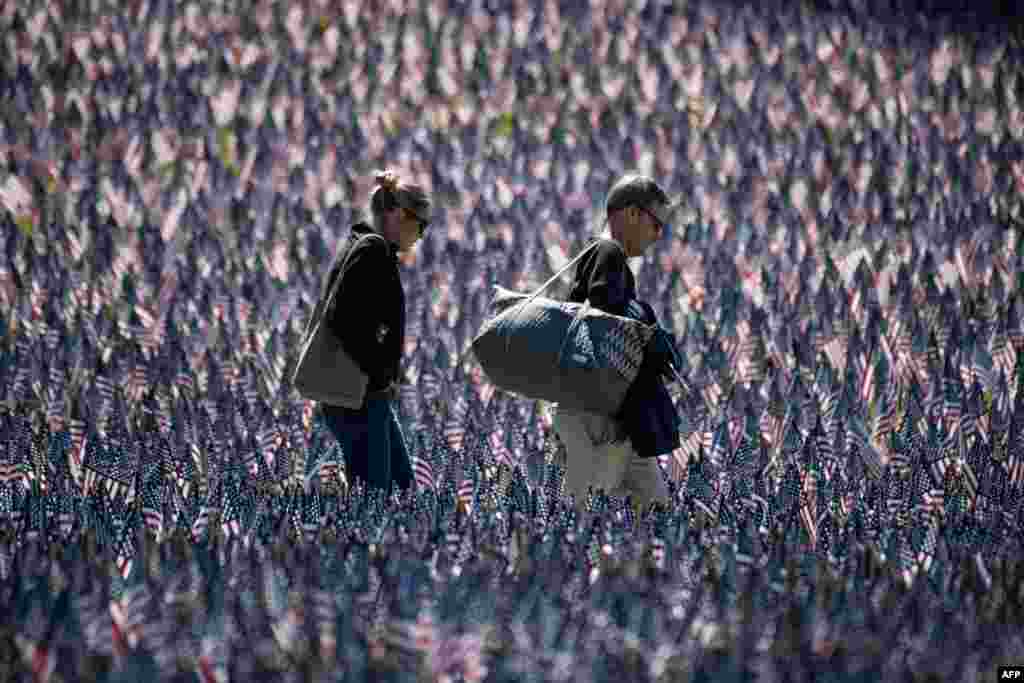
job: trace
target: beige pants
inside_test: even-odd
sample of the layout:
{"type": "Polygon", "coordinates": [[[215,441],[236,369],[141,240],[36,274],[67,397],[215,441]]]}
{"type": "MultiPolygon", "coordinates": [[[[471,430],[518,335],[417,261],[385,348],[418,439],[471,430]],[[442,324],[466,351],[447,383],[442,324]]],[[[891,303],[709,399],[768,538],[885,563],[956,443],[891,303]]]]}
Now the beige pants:
{"type": "Polygon", "coordinates": [[[654,501],[668,503],[669,493],[655,458],[639,458],[617,421],[609,417],[565,409],[555,406],[553,412],[552,425],[564,447],[565,494],[575,496],[576,510],[583,510],[589,488],[603,489],[610,495],[624,496],[630,495],[635,508],[641,513],[654,501]]]}

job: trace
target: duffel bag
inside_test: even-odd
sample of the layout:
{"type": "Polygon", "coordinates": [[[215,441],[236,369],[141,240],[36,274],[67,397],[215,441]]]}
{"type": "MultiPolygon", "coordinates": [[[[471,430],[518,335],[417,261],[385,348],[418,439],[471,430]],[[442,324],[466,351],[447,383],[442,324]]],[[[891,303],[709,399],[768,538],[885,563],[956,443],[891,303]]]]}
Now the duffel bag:
{"type": "Polygon", "coordinates": [[[612,416],[619,412],[626,394],[637,375],[656,328],[630,318],[609,314],[585,303],[562,302],[539,295],[590,249],[592,244],[533,294],[515,292],[496,285],[489,316],[472,343],[472,349],[484,373],[499,388],[526,398],[550,401],[570,409],[612,416]]]}

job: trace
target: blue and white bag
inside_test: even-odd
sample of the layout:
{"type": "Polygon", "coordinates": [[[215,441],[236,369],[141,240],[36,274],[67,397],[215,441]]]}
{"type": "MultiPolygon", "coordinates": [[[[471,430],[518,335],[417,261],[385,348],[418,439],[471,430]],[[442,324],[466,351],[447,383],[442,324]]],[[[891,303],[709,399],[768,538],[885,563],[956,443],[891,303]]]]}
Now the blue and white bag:
{"type": "Polygon", "coordinates": [[[495,385],[504,390],[528,398],[556,402],[565,408],[612,416],[619,412],[627,391],[637,375],[656,328],[633,319],[607,313],[591,306],[588,301],[581,303],[564,302],[537,296],[596,245],[592,245],[579,254],[551,279],[532,294],[515,292],[496,285],[489,316],[472,343],[472,349],[484,372],[495,385]]]}

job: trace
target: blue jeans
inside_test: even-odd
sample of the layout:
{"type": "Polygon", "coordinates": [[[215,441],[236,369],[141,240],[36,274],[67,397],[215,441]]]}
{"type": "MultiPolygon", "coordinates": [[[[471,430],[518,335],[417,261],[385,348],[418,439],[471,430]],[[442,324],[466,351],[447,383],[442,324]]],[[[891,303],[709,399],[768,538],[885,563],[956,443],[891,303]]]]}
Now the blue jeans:
{"type": "Polygon", "coordinates": [[[396,415],[390,398],[377,398],[367,397],[362,408],[357,410],[321,404],[321,415],[326,424],[341,446],[346,466],[346,474],[350,483],[359,478],[369,488],[379,488],[391,493],[393,483],[403,490],[412,486],[413,473],[403,432],[396,415]]]}

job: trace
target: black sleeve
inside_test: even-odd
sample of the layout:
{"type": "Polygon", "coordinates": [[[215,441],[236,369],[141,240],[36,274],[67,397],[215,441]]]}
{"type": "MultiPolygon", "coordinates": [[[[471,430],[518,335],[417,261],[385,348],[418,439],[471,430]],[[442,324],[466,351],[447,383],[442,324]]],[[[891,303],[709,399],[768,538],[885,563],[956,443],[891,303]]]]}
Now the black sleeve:
{"type": "Polygon", "coordinates": [[[644,314],[644,322],[649,325],[655,325],[660,326],[660,322],[652,306],[647,302],[638,300],[638,303],[643,310],[644,314]]]}
{"type": "Polygon", "coordinates": [[[377,330],[384,317],[384,311],[372,295],[376,284],[389,266],[387,246],[378,240],[372,240],[356,245],[351,255],[333,306],[327,313],[327,323],[340,340],[345,350],[362,370],[371,376],[380,375],[382,354],[377,338],[377,330]]]}
{"type": "Polygon", "coordinates": [[[628,266],[624,253],[618,245],[608,240],[604,240],[599,243],[594,252],[588,259],[587,267],[584,273],[586,296],[594,307],[615,315],[624,315],[629,301],[626,273],[628,266]]]}
{"type": "MultiPolygon", "coordinates": [[[[339,254],[332,265],[327,277],[323,282],[321,286],[320,297],[321,302],[327,297],[334,282],[339,275],[344,260],[343,255],[339,254]]],[[[328,320],[328,324],[330,324],[329,319],[328,320]]]]}

